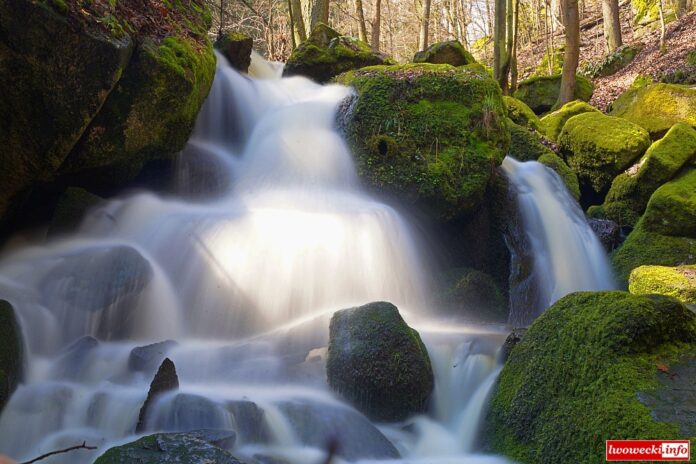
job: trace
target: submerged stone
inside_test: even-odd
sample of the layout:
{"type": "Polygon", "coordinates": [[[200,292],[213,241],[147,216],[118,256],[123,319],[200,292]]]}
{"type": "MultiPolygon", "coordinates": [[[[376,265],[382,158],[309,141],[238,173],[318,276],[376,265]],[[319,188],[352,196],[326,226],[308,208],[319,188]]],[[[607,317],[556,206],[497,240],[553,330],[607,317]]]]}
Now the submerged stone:
{"type": "Polygon", "coordinates": [[[328,385],[336,392],[373,420],[380,421],[401,421],[414,414],[425,411],[433,388],[433,373],[427,351],[418,333],[406,324],[393,304],[383,302],[376,302],[359,307],[341,310],[333,314],[330,326],[330,336],[327,366],[328,385]]]}

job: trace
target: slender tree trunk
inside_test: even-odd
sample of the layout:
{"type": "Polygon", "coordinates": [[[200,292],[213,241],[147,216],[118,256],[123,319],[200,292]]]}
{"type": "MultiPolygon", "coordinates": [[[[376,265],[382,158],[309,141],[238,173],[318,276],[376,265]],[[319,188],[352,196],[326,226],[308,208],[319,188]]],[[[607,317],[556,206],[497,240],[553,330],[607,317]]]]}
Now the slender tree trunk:
{"type": "Polygon", "coordinates": [[[299,38],[296,33],[296,29],[293,15],[292,6],[292,0],[288,0],[287,4],[288,10],[288,14],[290,34],[291,43],[293,51],[296,48],[299,41],[299,38]]]}
{"type": "Polygon", "coordinates": [[[620,20],[619,11],[619,4],[618,0],[602,0],[603,25],[605,41],[608,53],[612,53],[622,45],[622,41],[620,20]]]}
{"type": "Polygon", "coordinates": [[[576,80],[576,74],[578,65],[579,57],[580,34],[579,27],[578,0],[564,0],[563,10],[566,36],[565,51],[563,67],[559,100],[560,104],[564,104],[574,99],[576,80]]]}
{"type": "Polygon", "coordinates": [[[381,22],[381,0],[375,0],[375,9],[372,23],[372,27],[371,46],[373,51],[378,52],[380,49],[381,22]]]}
{"type": "Polygon", "coordinates": [[[362,0],[355,0],[355,7],[358,20],[358,34],[359,40],[364,41],[362,42],[367,42],[367,33],[364,15],[363,3],[362,0]]]}
{"type": "Polygon", "coordinates": [[[491,0],[486,0],[486,14],[488,30],[488,34],[492,36],[495,34],[494,29],[494,21],[493,12],[491,6],[491,0]]]}
{"type": "Polygon", "coordinates": [[[517,60],[518,37],[519,33],[519,18],[520,0],[514,0],[513,30],[512,45],[512,53],[510,59],[510,96],[514,93],[517,88],[518,75],[517,60]]]}
{"type": "Polygon", "coordinates": [[[224,0],[220,0],[219,11],[219,24],[218,35],[218,39],[222,37],[224,27],[224,0]]]}
{"type": "Polygon", "coordinates": [[[419,50],[424,50],[428,47],[429,33],[430,14],[431,4],[431,0],[423,0],[423,5],[422,18],[420,30],[419,41],[419,50]]]}
{"type": "Polygon", "coordinates": [[[659,0],[659,14],[661,31],[660,32],[660,39],[659,43],[660,49],[660,53],[662,54],[666,53],[666,43],[665,39],[666,33],[666,29],[664,13],[664,4],[663,0],[659,0]]]}
{"type": "Polygon", "coordinates": [[[296,35],[297,46],[306,41],[307,37],[303,15],[302,10],[301,0],[290,0],[291,7],[294,27],[294,31],[296,35]]]}
{"type": "Polygon", "coordinates": [[[507,74],[509,70],[507,66],[507,59],[506,55],[507,49],[506,37],[507,27],[506,23],[507,13],[507,0],[495,0],[494,27],[494,59],[493,63],[494,73],[494,77],[498,82],[505,93],[507,89],[507,74]]]}

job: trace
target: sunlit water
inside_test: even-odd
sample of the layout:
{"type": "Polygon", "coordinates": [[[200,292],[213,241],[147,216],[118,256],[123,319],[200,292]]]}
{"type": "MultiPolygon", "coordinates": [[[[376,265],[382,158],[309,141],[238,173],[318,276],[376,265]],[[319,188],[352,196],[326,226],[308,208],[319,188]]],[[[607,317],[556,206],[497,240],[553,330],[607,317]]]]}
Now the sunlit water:
{"type": "Polygon", "coordinates": [[[320,86],[300,77],[280,79],[281,67],[254,59],[251,79],[230,69],[219,56],[216,78],[192,138],[181,156],[177,187],[190,198],[139,193],[113,200],[91,212],[76,235],[7,253],[0,262],[0,295],[15,305],[23,328],[28,360],[26,380],[15,393],[0,418],[0,452],[22,460],[56,449],[84,442],[101,447],[96,452],[76,451],[43,462],[88,463],[109,446],[133,440],[139,412],[153,376],[164,354],[175,361],[181,388],[158,399],[147,419],[147,432],[212,428],[237,430],[239,436],[232,452],[241,458],[274,457],[295,464],[321,463],[331,438],[341,443],[337,462],[382,462],[400,454],[405,462],[440,463],[503,463],[504,458],[477,454],[478,434],[487,398],[500,368],[496,360],[505,332],[480,327],[440,325],[428,316],[421,258],[409,228],[394,210],[361,192],[347,147],[334,127],[336,106],[350,91],[342,86],[320,86]],[[430,413],[396,424],[376,426],[332,394],[325,383],[325,362],[329,317],[336,310],[377,300],[391,300],[421,333],[431,356],[436,378],[430,413]],[[152,359],[132,357],[133,348],[167,340],[175,341],[156,347],[152,359]]]}
{"type": "Polygon", "coordinates": [[[599,240],[588,224],[584,215],[578,204],[570,194],[561,179],[554,171],[535,161],[521,162],[507,156],[502,167],[512,185],[522,223],[519,232],[523,236],[517,245],[516,253],[525,257],[513,256],[513,262],[517,257],[529,269],[523,270],[526,278],[512,289],[510,324],[517,326],[528,325],[542,312],[560,298],[572,292],[615,289],[614,279],[607,255],[599,240]]]}

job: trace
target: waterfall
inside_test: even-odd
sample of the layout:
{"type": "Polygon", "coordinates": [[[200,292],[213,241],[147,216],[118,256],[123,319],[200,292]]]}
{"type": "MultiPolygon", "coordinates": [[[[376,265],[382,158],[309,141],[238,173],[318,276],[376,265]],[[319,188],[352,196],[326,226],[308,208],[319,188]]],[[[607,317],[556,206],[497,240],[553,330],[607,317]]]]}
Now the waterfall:
{"type": "Polygon", "coordinates": [[[590,227],[580,207],[567,190],[562,180],[554,171],[535,161],[523,162],[507,157],[503,162],[502,168],[512,185],[522,223],[516,237],[512,238],[517,242],[513,249],[513,282],[511,286],[511,306],[510,323],[515,326],[527,326],[549,306],[562,297],[572,292],[606,290],[615,288],[612,272],[606,252],[590,227]]]}
{"type": "Polygon", "coordinates": [[[17,310],[26,343],[27,375],[0,416],[0,452],[21,460],[86,441],[100,449],[55,456],[46,463],[89,463],[108,447],[133,440],[140,409],[153,376],[165,355],[175,363],[181,388],[157,398],[147,417],[146,431],[182,431],[205,428],[237,430],[236,455],[257,463],[263,456],[295,464],[323,461],[328,439],[340,438],[344,452],[336,462],[393,462],[398,450],[407,462],[504,463],[504,458],[475,454],[477,435],[487,395],[499,368],[494,360],[506,334],[500,329],[469,327],[440,329],[425,308],[424,266],[408,224],[390,207],[374,200],[360,188],[348,148],[334,127],[336,107],[351,91],[338,85],[321,86],[301,77],[279,78],[282,68],[253,57],[250,77],[234,71],[219,55],[215,81],[189,142],[179,157],[171,193],[131,192],[90,212],[74,235],[9,251],[0,258],[0,296],[10,301],[17,310]],[[377,300],[391,300],[421,333],[434,359],[436,388],[432,412],[395,425],[375,425],[330,392],[324,376],[329,319],[333,311],[377,300]]]}

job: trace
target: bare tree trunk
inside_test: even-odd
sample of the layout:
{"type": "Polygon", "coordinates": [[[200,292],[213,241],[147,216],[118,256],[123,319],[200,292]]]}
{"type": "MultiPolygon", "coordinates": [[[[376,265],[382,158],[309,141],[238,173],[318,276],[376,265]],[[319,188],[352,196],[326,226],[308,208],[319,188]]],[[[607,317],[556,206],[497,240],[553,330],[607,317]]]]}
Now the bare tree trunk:
{"type": "Polygon", "coordinates": [[[573,100],[575,92],[577,66],[578,68],[580,39],[578,5],[578,0],[564,0],[563,11],[566,36],[565,51],[560,90],[559,103],[564,104],[573,100]]]}
{"type": "Polygon", "coordinates": [[[520,0],[514,0],[513,30],[512,45],[512,53],[510,59],[510,96],[514,93],[517,88],[518,75],[517,60],[518,37],[519,33],[519,16],[520,0]]]}
{"type": "Polygon", "coordinates": [[[355,7],[358,20],[358,34],[359,40],[364,41],[362,42],[367,42],[367,32],[365,22],[363,4],[362,0],[355,0],[355,7]]]}
{"type": "Polygon", "coordinates": [[[224,0],[220,0],[219,17],[219,18],[218,39],[222,37],[223,32],[224,20],[224,0]]]}
{"type": "Polygon", "coordinates": [[[431,0],[423,0],[423,8],[418,47],[421,51],[426,49],[428,47],[429,33],[430,12],[431,6],[431,0]]]}
{"type": "Polygon", "coordinates": [[[381,0],[375,0],[375,8],[372,25],[372,29],[371,46],[373,51],[378,52],[380,49],[381,22],[381,0]]]}
{"type": "Polygon", "coordinates": [[[306,41],[307,37],[303,16],[302,9],[301,0],[290,0],[294,29],[294,33],[296,34],[295,39],[298,45],[306,41]]]}
{"type": "Polygon", "coordinates": [[[612,53],[622,45],[621,27],[620,23],[619,8],[619,4],[618,0],[602,0],[603,25],[605,41],[608,53],[612,53]]]}
{"type": "Polygon", "coordinates": [[[486,14],[488,29],[488,34],[492,36],[494,35],[493,13],[491,7],[491,0],[486,0],[486,8],[487,16],[486,14]]]}
{"type": "Polygon", "coordinates": [[[659,41],[660,48],[660,53],[662,54],[666,53],[666,43],[665,39],[666,33],[666,28],[664,14],[664,4],[663,0],[659,0],[659,14],[661,31],[660,32],[660,43],[659,41]]]}
{"type": "Polygon", "coordinates": [[[506,54],[507,49],[506,36],[507,29],[506,24],[506,18],[507,0],[495,0],[494,27],[494,62],[493,60],[494,77],[499,83],[501,88],[505,94],[507,87],[507,74],[509,70],[507,64],[508,62],[506,54]]]}

